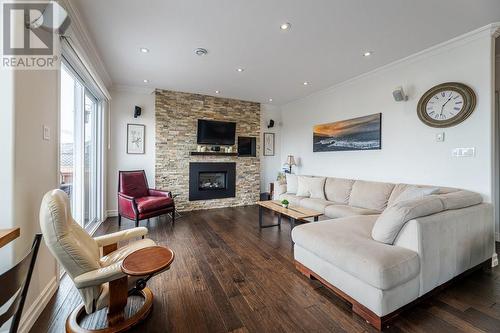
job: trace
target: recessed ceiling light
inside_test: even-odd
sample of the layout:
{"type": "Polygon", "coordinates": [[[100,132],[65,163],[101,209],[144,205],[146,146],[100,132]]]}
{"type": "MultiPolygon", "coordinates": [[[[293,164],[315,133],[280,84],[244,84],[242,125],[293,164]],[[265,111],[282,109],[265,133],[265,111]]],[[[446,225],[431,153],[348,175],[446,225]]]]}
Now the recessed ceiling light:
{"type": "Polygon", "coordinates": [[[203,56],[207,54],[208,53],[207,49],[201,48],[196,48],[198,49],[194,49],[196,50],[194,51],[196,55],[201,56],[203,56]]]}
{"type": "Polygon", "coordinates": [[[363,55],[364,57],[368,57],[372,55],[374,53],[371,51],[367,51],[363,53],[363,55]]]}
{"type": "Polygon", "coordinates": [[[280,29],[282,30],[286,30],[290,29],[291,25],[291,24],[287,22],[288,23],[284,23],[280,25],[280,29]]]}
{"type": "Polygon", "coordinates": [[[242,68],[237,68],[238,73],[239,72],[242,72],[246,69],[242,68]]]}
{"type": "Polygon", "coordinates": [[[272,102],[274,100],[271,98],[269,98],[269,102],[272,102]]]}
{"type": "Polygon", "coordinates": [[[304,81],[303,84],[305,86],[306,86],[310,83],[308,81],[304,81]]]}
{"type": "Polygon", "coordinates": [[[149,53],[150,50],[147,48],[140,48],[140,52],[145,53],[149,53]]]}
{"type": "Polygon", "coordinates": [[[150,81],[146,79],[143,80],[144,83],[148,83],[150,81]]]}
{"type": "Polygon", "coordinates": [[[215,93],[218,94],[221,92],[218,90],[216,90],[215,93]]]}

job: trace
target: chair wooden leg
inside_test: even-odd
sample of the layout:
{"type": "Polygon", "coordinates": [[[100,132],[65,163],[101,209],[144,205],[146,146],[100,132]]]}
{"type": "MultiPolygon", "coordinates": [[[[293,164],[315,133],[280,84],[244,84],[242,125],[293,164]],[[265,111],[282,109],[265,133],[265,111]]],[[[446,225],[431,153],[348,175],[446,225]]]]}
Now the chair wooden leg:
{"type": "Polygon", "coordinates": [[[171,215],[172,221],[172,225],[176,224],[175,223],[175,209],[174,209],[171,215]]]}
{"type": "Polygon", "coordinates": [[[118,226],[121,227],[121,216],[122,215],[118,214],[118,226]]]}

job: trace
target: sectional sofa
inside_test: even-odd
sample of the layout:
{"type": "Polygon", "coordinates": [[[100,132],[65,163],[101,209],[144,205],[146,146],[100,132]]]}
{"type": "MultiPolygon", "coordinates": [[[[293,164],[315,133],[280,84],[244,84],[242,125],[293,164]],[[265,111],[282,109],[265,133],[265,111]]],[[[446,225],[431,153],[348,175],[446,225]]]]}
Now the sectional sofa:
{"type": "Polygon", "coordinates": [[[321,211],[328,219],[295,227],[292,232],[296,267],[308,277],[317,279],[352,304],[353,311],[361,316],[379,330],[405,307],[453,278],[480,267],[491,266],[491,258],[495,251],[493,209],[491,204],[483,202],[481,194],[457,189],[403,184],[396,184],[349,179],[299,176],[288,175],[286,183],[275,183],[274,199],[286,199],[292,204],[321,211]]]}

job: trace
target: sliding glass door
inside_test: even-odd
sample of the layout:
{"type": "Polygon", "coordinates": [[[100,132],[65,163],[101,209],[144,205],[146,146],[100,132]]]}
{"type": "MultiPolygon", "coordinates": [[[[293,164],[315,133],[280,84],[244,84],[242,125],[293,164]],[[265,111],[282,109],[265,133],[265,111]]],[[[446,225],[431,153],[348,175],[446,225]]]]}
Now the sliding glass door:
{"type": "Polygon", "coordinates": [[[100,188],[99,179],[100,168],[99,147],[100,125],[99,104],[96,98],[72,70],[69,66],[63,63],[61,68],[60,91],[60,159],[60,188],[66,192],[70,198],[71,208],[74,219],[84,228],[98,220],[98,201],[100,188]]]}
{"type": "Polygon", "coordinates": [[[84,202],[84,225],[86,226],[97,221],[97,192],[98,188],[97,179],[97,150],[97,100],[92,96],[88,90],[85,90],[84,113],[84,180],[83,182],[84,186],[83,190],[84,202]]]}

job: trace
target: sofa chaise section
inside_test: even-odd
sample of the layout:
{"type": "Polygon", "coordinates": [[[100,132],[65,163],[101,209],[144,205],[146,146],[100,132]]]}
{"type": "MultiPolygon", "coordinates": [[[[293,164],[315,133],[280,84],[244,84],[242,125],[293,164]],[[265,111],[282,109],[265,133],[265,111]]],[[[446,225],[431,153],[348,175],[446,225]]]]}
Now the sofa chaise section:
{"type": "Polygon", "coordinates": [[[446,190],[445,194],[433,195],[433,199],[442,201],[442,208],[439,212],[425,216],[418,216],[404,223],[393,244],[386,244],[373,239],[372,229],[380,215],[352,216],[305,224],[292,229],[292,238],[295,243],[294,253],[297,269],[308,276],[319,280],[353,305],[353,310],[380,330],[386,322],[398,314],[401,308],[450,280],[470,270],[491,265],[491,258],[494,251],[493,209],[491,204],[481,203],[482,199],[478,194],[466,191],[446,190]]]}

